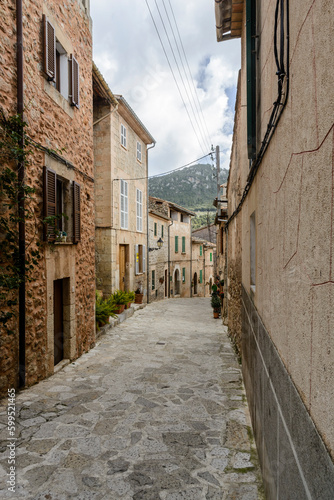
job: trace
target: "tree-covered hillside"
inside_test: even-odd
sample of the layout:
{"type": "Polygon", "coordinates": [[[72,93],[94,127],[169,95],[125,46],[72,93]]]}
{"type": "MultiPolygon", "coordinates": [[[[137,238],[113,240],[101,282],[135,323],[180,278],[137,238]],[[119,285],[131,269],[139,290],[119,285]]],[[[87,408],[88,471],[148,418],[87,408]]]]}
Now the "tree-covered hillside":
{"type": "MultiPolygon", "coordinates": [[[[210,164],[197,164],[178,171],[167,174],[161,177],[156,177],[149,180],[149,192],[150,196],[161,198],[175,203],[195,211],[202,210],[204,214],[208,209],[214,210],[212,204],[214,199],[217,195],[217,186],[216,169],[210,164]]],[[[220,184],[226,182],[228,175],[228,170],[222,169],[220,177],[220,184]]]]}

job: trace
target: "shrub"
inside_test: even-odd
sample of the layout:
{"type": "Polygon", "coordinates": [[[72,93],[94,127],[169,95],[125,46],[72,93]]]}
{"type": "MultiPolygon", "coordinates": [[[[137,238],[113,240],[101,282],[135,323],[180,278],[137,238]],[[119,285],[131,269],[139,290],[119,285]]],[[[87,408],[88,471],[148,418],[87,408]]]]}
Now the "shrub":
{"type": "Polygon", "coordinates": [[[131,291],[127,293],[128,299],[128,303],[136,301],[135,300],[135,292],[133,291],[131,291]]]}
{"type": "Polygon", "coordinates": [[[118,305],[124,305],[128,303],[129,302],[127,293],[120,290],[118,290],[112,294],[110,298],[111,299],[111,303],[118,305]]]}
{"type": "Polygon", "coordinates": [[[211,305],[214,310],[218,310],[219,311],[221,306],[221,302],[219,296],[215,294],[213,294],[211,300],[211,305]]]}
{"type": "Polygon", "coordinates": [[[98,292],[96,292],[96,308],[95,312],[96,320],[96,324],[98,329],[109,321],[109,317],[117,317],[115,313],[114,312],[115,308],[113,303],[110,301],[110,297],[104,300],[103,299],[102,295],[98,292]]]}

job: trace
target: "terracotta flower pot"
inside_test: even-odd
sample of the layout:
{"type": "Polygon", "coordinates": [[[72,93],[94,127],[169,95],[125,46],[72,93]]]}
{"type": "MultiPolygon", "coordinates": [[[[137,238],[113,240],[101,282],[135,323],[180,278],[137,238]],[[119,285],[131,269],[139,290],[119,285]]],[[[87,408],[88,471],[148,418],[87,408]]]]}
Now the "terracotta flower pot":
{"type": "Polygon", "coordinates": [[[218,319],[219,317],[219,312],[213,311],[213,315],[214,319],[218,319]]]}
{"type": "Polygon", "coordinates": [[[131,306],[131,302],[130,302],[125,305],[125,309],[129,309],[131,306]]]}
{"type": "Polygon", "coordinates": [[[117,314],[121,314],[124,311],[125,307],[125,305],[123,304],[119,305],[117,305],[117,309],[114,310],[116,311],[113,311],[117,314]]]}
{"type": "Polygon", "coordinates": [[[136,293],[135,296],[135,303],[138,304],[142,304],[143,298],[143,294],[139,293],[136,293]]]}

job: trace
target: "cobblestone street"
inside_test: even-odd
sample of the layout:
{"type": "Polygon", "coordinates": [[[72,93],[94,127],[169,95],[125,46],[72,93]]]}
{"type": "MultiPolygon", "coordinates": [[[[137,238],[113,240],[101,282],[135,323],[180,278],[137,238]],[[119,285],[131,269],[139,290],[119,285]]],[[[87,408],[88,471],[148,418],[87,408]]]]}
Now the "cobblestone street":
{"type": "Polygon", "coordinates": [[[16,400],[16,472],[16,493],[7,491],[8,457],[6,400],[1,407],[1,439],[3,444],[0,457],[1,498],[22,498],[38,500],[95,499],[154,500],[255,500],[263,497],[256,452],[253,445],[247,406],[241,376],[241,370],[221,320],[213,320],[209,298],[163,300],[149,305],[99,338],[96,347],[52,377],[18,394],[16,400]]]}

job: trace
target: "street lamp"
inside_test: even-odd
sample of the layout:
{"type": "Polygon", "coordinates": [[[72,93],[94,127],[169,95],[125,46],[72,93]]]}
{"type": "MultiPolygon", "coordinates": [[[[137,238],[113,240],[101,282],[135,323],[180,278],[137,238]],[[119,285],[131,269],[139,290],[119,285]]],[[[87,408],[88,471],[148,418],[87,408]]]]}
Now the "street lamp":
{"type": "Polygon", "coordinates": [[[149,248],[149,251],[158,250],[162,248],[164,242],[163,241],[161,237],[160,237],[157,242],[157,244],[158,248],[149,248]]]}

